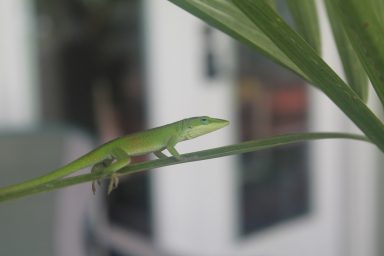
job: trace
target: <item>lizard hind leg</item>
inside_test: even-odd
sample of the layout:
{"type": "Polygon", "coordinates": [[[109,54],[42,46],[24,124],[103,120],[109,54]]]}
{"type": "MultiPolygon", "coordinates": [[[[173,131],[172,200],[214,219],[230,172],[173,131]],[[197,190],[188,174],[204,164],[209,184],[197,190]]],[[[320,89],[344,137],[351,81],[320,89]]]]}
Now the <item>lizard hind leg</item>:
{"type": "Polygon", "coordinates": [[[117,188],[119,181],[118,176],[116,173],[117,171],[130,164],[131,160],[131,157],[123,150],[119,148],[115,148],[112,152],[111,155],[114,157],[115,161],[109,166],[103,170],[103,173],[110,175],[110,181],[108,187],[108,194],[109,194],[116,188],[117,188]]]}
{"type": "MultiPolygon", "coordinates": [[[[97,173],[102,171],[112,164],[113,160],[112,158],[108,158],[94,165],[91,170],[91,173],[97,173]]],[[[96,191],[96,181],[99,186],[101,185],[101,180],[99,179],[95,180],[97,181],[93,180],[92,183],[92,191],[94,195],[96,191]]]]}

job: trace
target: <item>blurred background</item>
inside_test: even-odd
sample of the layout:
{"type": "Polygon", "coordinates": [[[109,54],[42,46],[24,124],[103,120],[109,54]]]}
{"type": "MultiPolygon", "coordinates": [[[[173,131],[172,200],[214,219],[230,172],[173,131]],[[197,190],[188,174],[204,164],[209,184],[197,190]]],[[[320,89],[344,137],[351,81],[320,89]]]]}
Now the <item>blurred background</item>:
{"type": "MultiPolygon", "coordinates": [[[[121,135],[172,122],[189,116],[208,115],[230,120],[232,125],[222,130],[177,146],[181,153],[286,133],[309,131],[357,131],[330,101],[299,78],[166,1],[156,0],[65,0],[0,0],[0,185],[5,186],[44,174],[76,158],[104,142],[121,135]]],[[[291,145],[252,153],[152,170],[126,177],[111,195],[107,197],[104,186],[93,197],[89,183],[0,204],[0,255],[117,256],[140,255],[199,256],[276,255],[297,256],[382,255],[384,251],[380,242],[383,224],[379,217],[382,211],[380,182],[384,179],[380,169],[381,154],[373,147],[364,143],[335,140],[291,145]]],[[[341,74],[341,68],[322,5],[319,1],[324,59],[341,74]]],[[[289,23],[290,18],[283,1],[278,1],[278,8],[289,23]]],[[[134,159],[141,162],[150,158],[146,156],[134,159]]]]}

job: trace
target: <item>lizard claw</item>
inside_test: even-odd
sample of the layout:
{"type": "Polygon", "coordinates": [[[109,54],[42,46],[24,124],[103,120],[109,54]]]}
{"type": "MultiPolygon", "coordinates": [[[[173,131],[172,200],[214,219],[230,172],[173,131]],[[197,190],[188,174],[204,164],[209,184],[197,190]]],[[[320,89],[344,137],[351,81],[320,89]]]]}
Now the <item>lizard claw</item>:
{"type": "Polygon", "coordinates": [[[96,183],[99,187],[100,186],[102,185],[101,180],[102,179],[98,179],[95,181],[94,179],[92,182],[92,191],[95,196],[96,190],[96,183]]]}
{"type": "Polygon", "coordinates": [[[110,181],[108,188],[108,194],[110,194],[113,190],[117,188],[119,183],[119,179],[117,175],[115,174],[113,174],[112,176],[111,174],[110,181]]]}
{"type": "Polygon", "coordinates": [[[96,186],[95,181],[92,181],[92,190],[94,196],[96,192],[96,186]]]}

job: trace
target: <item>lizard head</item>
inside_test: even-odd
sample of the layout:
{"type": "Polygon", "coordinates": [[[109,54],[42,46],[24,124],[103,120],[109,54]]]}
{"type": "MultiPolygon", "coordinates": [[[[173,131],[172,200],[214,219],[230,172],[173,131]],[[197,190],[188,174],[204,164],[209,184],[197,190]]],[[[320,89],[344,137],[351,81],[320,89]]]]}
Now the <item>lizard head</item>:
{"type": "Polygon", "coordinates": [[[182,131],[184,140],[188,140],[197,137],[214,131],[220,129],[229,124],[229,121],[221,119],[213,118],[206,116],[201,116],[199,117],[194,117],[186,119],[185,118],[182,122],[183,131],[182,131]]]}

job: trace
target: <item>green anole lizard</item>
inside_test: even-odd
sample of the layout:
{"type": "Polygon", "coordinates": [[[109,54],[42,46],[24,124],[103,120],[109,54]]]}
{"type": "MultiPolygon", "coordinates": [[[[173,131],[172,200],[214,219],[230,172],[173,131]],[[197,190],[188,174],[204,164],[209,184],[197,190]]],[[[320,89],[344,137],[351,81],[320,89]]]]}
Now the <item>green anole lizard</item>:
{"type": "MultiPolygon", "coordinates": [[[[174,146],[179,142],[191,139],[217,130],[229,124],[229,121],[205,116],[184,119],[173,123],[118,138],[104,144],[90,152],[60,168],[59,168],[48,174],[22,183],[5,188],[9,192],[16,191],[20,189],[26,189],[52,181],[64,177],[81,169],[92,166],[92,172],[100,172],[112,178],[108,188],[108,194],[118,186],[118,179],[115,172],[130,164],[131,158],[133,156],[143,155],[153,153],[159,158],[163,158],[167,157],[162,151],[166,149],[173,157],[179,159],[180,155],[174,146]]],[[[93,181],[92,186],[93,193],[95,191],[95,184],[93,181]]],[[[4,189],[0,189],[0,196],[2,191],[4,189]]]]}

